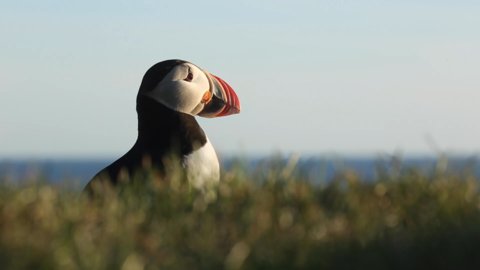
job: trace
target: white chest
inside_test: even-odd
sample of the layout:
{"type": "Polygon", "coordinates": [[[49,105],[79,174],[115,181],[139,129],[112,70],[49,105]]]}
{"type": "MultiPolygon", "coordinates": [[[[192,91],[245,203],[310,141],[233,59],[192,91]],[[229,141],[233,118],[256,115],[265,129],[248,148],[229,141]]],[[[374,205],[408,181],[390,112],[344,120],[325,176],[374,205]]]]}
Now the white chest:
{"type": "Polygon", "coordinates": [[[194,187],[199,188],[205,187],[211,184],[218,183],[220,178],[220,168],[218,159],[215,151],[208,138],[206,144],[192,153],[186,156],[183,162],[183,166],[184,166],[187,172],[187,176],[189,181],[194,187]]]}

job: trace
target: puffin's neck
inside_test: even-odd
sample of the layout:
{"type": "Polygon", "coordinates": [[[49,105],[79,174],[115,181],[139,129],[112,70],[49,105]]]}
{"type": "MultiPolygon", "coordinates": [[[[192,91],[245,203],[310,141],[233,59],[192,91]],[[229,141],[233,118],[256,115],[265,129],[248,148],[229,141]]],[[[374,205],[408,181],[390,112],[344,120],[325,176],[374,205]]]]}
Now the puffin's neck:
{"type": "Polygon", "coordinates": [[[193,116],[186,114],[174,111],[156,102],[148,101],[136,108],[141,108],[138,112],[138,138],[135,147],[142,152],[143,155],[147,154],[153,157],[159,155],[161,155],[168,152],[182,156],[190,153],[194,150],[200,147],[206,143],[206,138],[205,134],[193,116]]]}

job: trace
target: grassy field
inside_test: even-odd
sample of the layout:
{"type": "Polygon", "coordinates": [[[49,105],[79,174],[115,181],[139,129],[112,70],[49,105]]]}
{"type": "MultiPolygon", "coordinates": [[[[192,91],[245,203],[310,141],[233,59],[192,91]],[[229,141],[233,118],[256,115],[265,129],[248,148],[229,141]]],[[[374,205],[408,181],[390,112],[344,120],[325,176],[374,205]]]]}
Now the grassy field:
{"type": "Polygon", "coordinates": [[[258,175],[247,175],[240,169],[223,174],[221,185],[200,191],[193,189],[179,177],[168,181],[158,181],[152,176],[142,179],[142,185],[106,192],[102,198],[91,199],[67,188],[41,184],[2,184],[0,190],[0,269],[480,269],[480,196],[478,179],[466,173],[435,172],[423,173],[413,170],[405,170],[400,173],[380,175],[378,179],[359,179],[354,172],[346,172],[337,176],[333,181],[320,185],[312,185],[284,168],[276,168],[258,175]]]}

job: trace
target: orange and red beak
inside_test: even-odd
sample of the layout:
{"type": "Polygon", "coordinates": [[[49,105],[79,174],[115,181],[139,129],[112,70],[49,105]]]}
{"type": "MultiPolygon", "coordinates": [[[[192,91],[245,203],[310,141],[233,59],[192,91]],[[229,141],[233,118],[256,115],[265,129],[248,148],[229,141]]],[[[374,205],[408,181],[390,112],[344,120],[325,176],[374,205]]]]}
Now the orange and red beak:
{"type": "Polygon", "coordinates": [[[240,112],[240,102],[233,88],[220,78],[212,74],[205,72],[206,75],[209,81],[210,87],[209,91],[206,94],[207,100],[205,100],[205,104],[203,109],[198,113],[199,116],[211,118],[236,114],[240,112]]]}

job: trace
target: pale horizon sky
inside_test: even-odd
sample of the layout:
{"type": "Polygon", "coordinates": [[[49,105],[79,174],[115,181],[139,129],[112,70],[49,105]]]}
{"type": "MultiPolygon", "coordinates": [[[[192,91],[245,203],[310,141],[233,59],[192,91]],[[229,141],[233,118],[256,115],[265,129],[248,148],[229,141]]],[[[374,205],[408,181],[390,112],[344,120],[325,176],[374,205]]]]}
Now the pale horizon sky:
{"type": "Polygon", "coordinates": [[[0,158],[37,157],[108,157],[121,155],[132,146],[136,138],[135,98],[144,72],[156,62],[176,58],[188,60],[226,80],[236,91],[242,103],[242,113],[231,117],[198,120],[219,152],[231,155],[270,154],[275,152],[309,154],[336,153],[350,155],[401,152],[405,154],[431,154],[438,150],[459,154],[480,154],[480,126],[477,119],[480,114],[480,1],[417,0],[395,1],[369,0],[287,1],[281,0],[249,1],[90,1],[72,2],[47,0],[43,1],[18,1],[0,4],[0,158]]]}

